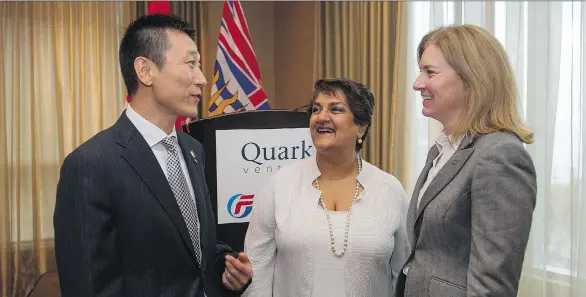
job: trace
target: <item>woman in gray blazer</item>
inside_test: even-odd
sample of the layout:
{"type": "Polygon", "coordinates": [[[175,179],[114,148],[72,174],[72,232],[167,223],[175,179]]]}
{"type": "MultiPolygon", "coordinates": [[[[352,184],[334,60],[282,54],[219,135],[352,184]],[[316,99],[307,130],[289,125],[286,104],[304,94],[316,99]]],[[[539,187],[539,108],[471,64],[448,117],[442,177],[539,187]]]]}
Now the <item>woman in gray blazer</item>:
{"type": "Polygon", "coordinates": [[[429,151],[426,163],[416,183],[408,212],[407,227],[412,250],[397,281],[397,296],[419,297],[424,296],[452,297],[465,296],[487,296],[516,297],[536,199],[536,179],[534,165],[522,143],[532,143],[532,133],[522,124],[517,106],[518,95],[514,75],[505,51],[497,39],[484,29],[470,24],[439,28],[429,33],[421,40],[418,48],[419,74],[412,88],[422,95],[422,113],[443,123],[443,131],[429,151]]]}

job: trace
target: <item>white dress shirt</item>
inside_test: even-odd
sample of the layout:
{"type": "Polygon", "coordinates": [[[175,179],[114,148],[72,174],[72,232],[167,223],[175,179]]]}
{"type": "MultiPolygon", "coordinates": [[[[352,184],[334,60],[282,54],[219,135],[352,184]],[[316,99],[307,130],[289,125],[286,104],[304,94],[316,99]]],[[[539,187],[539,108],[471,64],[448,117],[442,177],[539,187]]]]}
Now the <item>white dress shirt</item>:
{"type": "MultiPolygon", "coordinates": [[[[311,297],[316,296],[331,297],[367,297],[392,296],[395,280],[409,252],[406,228],[406,217],[408,206],[408,197],[399,181],[391,175],[364,161],[362,170],[356,177],[364,189],[353,206],[351,214],[347,249],[343,257],[335,257],[332,253],[325,211],[318,206],[319,192],[312,184],[320,174],[314,155],[284,167],[274,174],[261,192],[256,196],[245,242],[245,251],[249,257],[255,276],[243,296],[258,297],[311,297]]],[[[346,219],[345,212],[335,212],[332,217],[336,245],[339,251],[343,244],[346,219]]]]}
{"type": "Polygon", "coordinates": [[[421,189],[419,193],[418,200],[418,207],[420,203],[422,198],[422,197],[429,185],[433,180],[437,174],[457,150],[464,136],[465,135],[460,136],[455,142],[450,141],[449,137],[443,131],[434,142],[439,151],[438,156],[433,160],[433,164],[427,175],[426,180],[421,189]]]}
{"type": "MultiPolygon", "coordinates": [[[[173,136],[177,138],[177,133],[174,126],[172,132],[168,135],[161,129],[144,118],[131,108],[129,103],[126,109],[126,115],[143,137],[153,152],[165,175],[168,179],[168,153],[161,141],[167,137],[173,136]]],[[[179,151],[179,158],[182,170],[186,180],[192,199],[195,205],[195,199],[193,187],[183,154],[182,155],[181,147],[178,147],[179,151]]],[[[199,229],[199,222],[197,222],[198,227],[199,229]]]]}

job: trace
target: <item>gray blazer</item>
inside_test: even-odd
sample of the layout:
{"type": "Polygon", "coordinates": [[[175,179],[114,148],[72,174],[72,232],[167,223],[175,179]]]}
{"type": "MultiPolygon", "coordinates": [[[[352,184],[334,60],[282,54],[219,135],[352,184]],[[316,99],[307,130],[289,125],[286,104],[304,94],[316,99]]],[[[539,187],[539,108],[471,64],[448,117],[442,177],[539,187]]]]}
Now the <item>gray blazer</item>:
{"type": "Polygon", "coordinates": [[[521,142],[514,134],[506,132],[496,132],[475,137],[471,136],[464,137],[458,149],[438,173],[423,195],[419,207],[417,207],[418,196],[432,165],[440,150],[434,145],[429,151],[426,163],[415,186],[408,213],[407,224],[409,239],[412,250],[405,266],[409,265],[407,276],[401,273],[397,283],[397,296],[415,297],[430,296],[444,297],[485,296],[512,297],[516,296],[531,225],[533,212],[536,202],[536,176],[533,162],[521,142]]]}

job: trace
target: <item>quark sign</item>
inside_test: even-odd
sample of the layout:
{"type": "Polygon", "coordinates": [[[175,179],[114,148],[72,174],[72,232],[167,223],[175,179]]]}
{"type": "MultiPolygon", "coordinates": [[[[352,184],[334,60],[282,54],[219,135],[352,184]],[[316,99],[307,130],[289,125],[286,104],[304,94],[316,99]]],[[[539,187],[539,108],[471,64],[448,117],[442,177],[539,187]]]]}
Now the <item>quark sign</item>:
{"type": "Polygon", "coordinates": [[[246,193],[247,196],[254,197],[259,193],[273,174],[286,165],[313,155],[315,151],[308,128],[288,128],[286,129],[257,129],[235,130],[216,130],[216,137],[217,198],[218,224],[249,222],[250,217],[248,208],[236,208],[246,196],[235,197],[236,193],[246,193]],[[246,215],[239,210],[246,210],[246,215]]]}
{"type": "Polygon", "coordinates": [[[305,140],[301,140],[297,145],[283,146],[261,147],[257,142],[248,142],[242,147],[241,154],[243,159],[258,165],[262,165],[268,161],[283,160],[287,160],[292,159],[296,160],[311,156],[309,152],[314,146],[307,144],[305,140]]]}

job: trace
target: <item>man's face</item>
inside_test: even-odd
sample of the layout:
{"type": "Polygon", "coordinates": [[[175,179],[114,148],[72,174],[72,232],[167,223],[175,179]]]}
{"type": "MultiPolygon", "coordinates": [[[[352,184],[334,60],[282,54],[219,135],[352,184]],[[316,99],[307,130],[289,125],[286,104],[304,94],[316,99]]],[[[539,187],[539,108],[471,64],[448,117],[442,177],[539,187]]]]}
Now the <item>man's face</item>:
{"type": "Polygon", "coordinates": [[[169,47],[166,52],[165,63],[161,69],[154,69],[153,74],[152,87],[154,98],[158,105],[174,116],[182,116],[193,118],[197,116],[197,105],[200,100],[203,89],[207,82],[201,70],[200,57],[197,47],[193,40],[186,34],[180,31],[168,30],[166,31],[169,47]]]}

